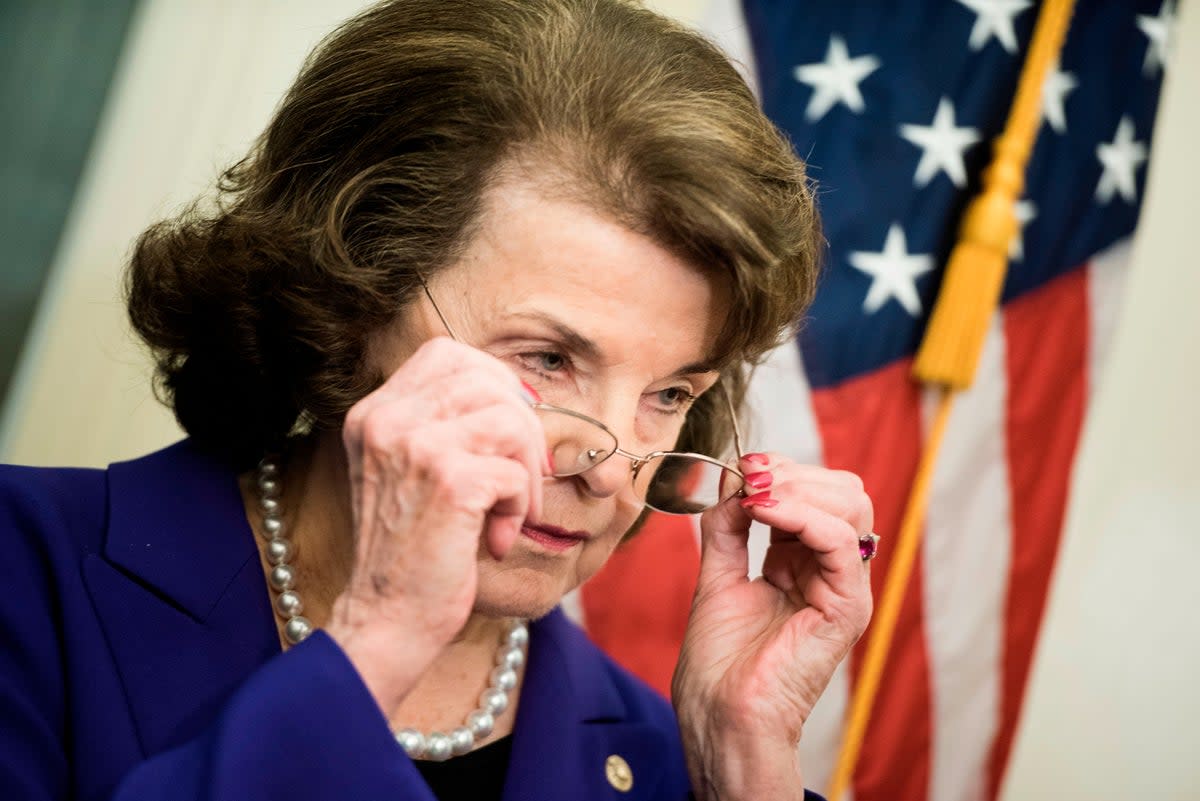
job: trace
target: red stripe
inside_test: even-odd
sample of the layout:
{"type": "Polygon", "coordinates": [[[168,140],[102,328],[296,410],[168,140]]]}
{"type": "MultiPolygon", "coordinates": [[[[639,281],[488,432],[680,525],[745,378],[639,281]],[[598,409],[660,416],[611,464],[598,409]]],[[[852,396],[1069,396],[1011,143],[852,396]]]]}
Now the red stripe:
{"type": "Polygon", "coordinates": [[[692,522],[689,518],[654,513],[642,531],[619,548],[600,571],[582,587],[581,598],[587,631],[592,640],[623,666],[669,698],[671,680],[681,647],[699,570],[699,550],[692,522]]]}
{"type": "MultiPolygon", "coordinates": [[[[872,571],[872,585],[877,598],[881,592],[889,563],[888,541],[897,535],[921,449],[921,392],[909,377],[910,359],[833,387],[813,392],[813,402],[827,467],[850,470],[862,477],[875,505],[875,530],[884,538],[872,571]]],[[[931,734],[931,692],[923,617],[922,566],[918,559],[901,609],[891,651],[886,662],[883,685],[876,700],[853,783],[857,801],[925,801],[929,781],[931,734]]],[[[866,637],[852,656],[851,673],[856,676],[866,637]]]]}
{"type": "Polygon", "coordinates": [[[1005,614],[1006,626],[1003,647],[1001,712],[999,730],[990,759],[988,780],[989,798],[996,797],[1010,753],[1059,544],[1070,479],[1086,403],[1089,341],[1088,274],[1084,266],[1007,305],[1004,312],[1007,368],[1010,389],[1007,404],[1007,449],[1010,477],[1012,518],[1012,557],[1005,614]]]}

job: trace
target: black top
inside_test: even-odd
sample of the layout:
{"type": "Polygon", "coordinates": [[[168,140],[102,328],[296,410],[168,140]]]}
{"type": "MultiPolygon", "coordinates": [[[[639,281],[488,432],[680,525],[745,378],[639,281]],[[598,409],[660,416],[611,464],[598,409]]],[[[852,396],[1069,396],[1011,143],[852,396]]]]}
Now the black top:
{"type": "Polygon", "coordinates": [[[512,749],[512,736],[508,735],[469,753],[441,762],[419,760],[414,763],[439,801],[500,801],[512,749]]]}

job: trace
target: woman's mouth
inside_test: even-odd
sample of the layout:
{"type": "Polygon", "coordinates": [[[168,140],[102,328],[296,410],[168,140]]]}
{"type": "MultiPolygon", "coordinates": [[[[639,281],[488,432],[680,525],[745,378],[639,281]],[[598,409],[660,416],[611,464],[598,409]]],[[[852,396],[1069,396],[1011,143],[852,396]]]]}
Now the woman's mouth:
{"type": "Polygon", "coordinates": [[[542,523],[535,524],[527,522],[522,525],[521,530],[522,535],[538,543],[549,550],[560,551],[565,551],[585,541],[591,537],[587,531],[572,531],[553,525],[542,523]]]}

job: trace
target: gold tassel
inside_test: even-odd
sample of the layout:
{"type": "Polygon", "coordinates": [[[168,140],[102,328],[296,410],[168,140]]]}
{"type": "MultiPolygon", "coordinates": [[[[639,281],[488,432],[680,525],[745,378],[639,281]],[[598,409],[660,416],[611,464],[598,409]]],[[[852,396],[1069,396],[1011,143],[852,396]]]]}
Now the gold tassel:
{"type": "Polygon", "coordinates": [[[984,177],[984,190],[968,207],[912,371],[915,380],[940,388],[939,404],[933,428],[923,450],[873,625],[869,631],[863,666],[853,692],[840,751],[826,795],[830,801],[839,801],[851,783],[881,680],[899,612],[918,553],[933,472],[956,394],[972,384],[992,316],[996,310],[1006,274],[1008,248],[1018,228],[1014,205],[1023,188],[1025,169],[1039,125],[1041,89],[1054,61],[1061,51],[1075,0],[1046,0],[1041,10],[1004,133],[996,142],[994,158],[984,177]]]}
{"type": "Polygon", "coordinates": [[[966,389],[973,381],[991,319],[997,307],[1007,269],[1009,243],[1016,234],[1018,225],[1015,209],[1017,187],[1003,186],[1000,181],[992,181],[982,194],[972,201],[965,214],[960,236],[951,253],[937,300],[913,365],[913,374],[920,381],[959,390],[966,389]]]}

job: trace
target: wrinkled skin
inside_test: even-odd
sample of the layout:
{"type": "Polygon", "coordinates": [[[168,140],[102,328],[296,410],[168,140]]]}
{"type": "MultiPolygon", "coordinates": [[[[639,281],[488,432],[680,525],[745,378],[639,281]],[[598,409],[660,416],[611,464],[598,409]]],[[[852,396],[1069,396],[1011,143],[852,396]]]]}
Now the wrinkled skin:
{"type": "MultiPolygon", "coordinates": [[[[612,458],[580,476],[550,479],[544,432],[521,392],[522,381],[607,424],[626,448],[638,454],[671,447],[686,410],[679,398],[709,391],[718,375],[702,367],[722,326],[725,294],[697,269],[652,242],[576,204],[548,197],[519,181],[491,191],[479,231],[459,262],[432,277],[429,288],[462,342],[452,341],[427,302],[417,301],[376,338],[369,357],[388,380],[349,412],[341,435],[338,479],[312,487],[315,507],[327,493],[326,512],[310,517],[345,521],[353,562],[326,615],[313,616],[344,649],[385,713],[420,727],[458,724],[474,696],[458,687],[486,674],[497,630],[507,616],[540,617],[600,568],[640,512],[626,459],[612,458]],[[523,533],[522,524],[542,522],[579,532],[580,542],[565,549],[548,548],[523,533]]],[[[859,636],[870,614],[868,571],[858,554],[857,538],[873,525],[870,502],[853,475],[800,465],[776,453],[741,462],[742,472],[770,474],[769,497],[733,498],[702,516],[702,570],[673,690],[693,782],[701,798],[779,798],[802,785],[794,749],[812,707],[836,666],[859,636]],[[746,541],[752,519],[772,527],[772,540],[760,580],[748,581],[746,541]]]]}

